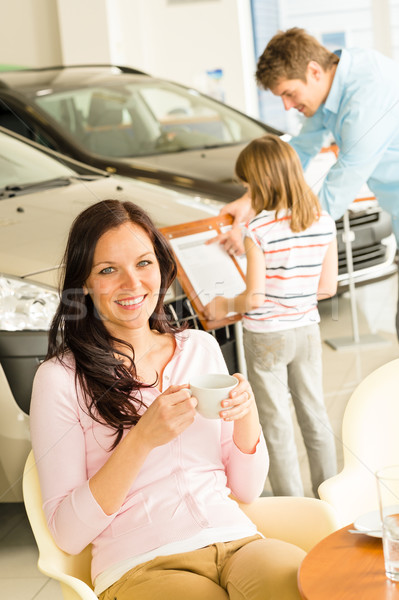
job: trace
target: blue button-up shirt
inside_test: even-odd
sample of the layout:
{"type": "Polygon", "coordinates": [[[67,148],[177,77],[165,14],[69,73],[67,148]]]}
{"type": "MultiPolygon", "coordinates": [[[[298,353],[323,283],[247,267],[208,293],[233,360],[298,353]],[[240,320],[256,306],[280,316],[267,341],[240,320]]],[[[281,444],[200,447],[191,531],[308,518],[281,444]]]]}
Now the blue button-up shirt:
{"type": "Polygon", "coordinates": [[[362,185],[366,182],[379,201],[380,205],[392,215],[396,237],[399,242],[399,65],[392,60],[373,50],[355,48],[342,51],[330,91],[326,100],[314,115],[306,120],[299,135],[293,138],[290,143],[297,150],[304,169],[319,150],[331,132],[340,150],[337,162],[332,166],[325,179],[318,196],[322,205],[336,219],[342,216],[348,206],[356,197],[362,185]]]}

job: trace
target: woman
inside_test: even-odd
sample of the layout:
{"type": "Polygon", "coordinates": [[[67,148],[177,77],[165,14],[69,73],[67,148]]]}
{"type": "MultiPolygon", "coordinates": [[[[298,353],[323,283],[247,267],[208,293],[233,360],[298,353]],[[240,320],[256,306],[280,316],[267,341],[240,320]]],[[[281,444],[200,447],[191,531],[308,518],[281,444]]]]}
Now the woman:
{"type": "Polygon", "coordinates": [[[167,319],[163,299],[176,274],[176,266],[170,248],[146,214],[132,203],[110,200],[91,206],[77,217],[71,229],[64,258],[65,269],[61,301],[51,327],[48,356],[39,368],[34,382],[31,411],[31,431],[48,524],[57,544],[69,553],[78,553],[91,542],[93,551],[92,574],[96,592],[102,600],[197,599],[236,599],[297,598],[296,569],[304,553],[297,548],[276,540],[265,540],[228,494],[248,503],[259,495],[267,472],[267,453],[251,388],[245,379],[238,373],[239,384],[224,403],[220,420],[206,420],[195,412],[196,399],[191,397],[187,388],[192,374],[227,371],[218,343],[206,332],[175,329],[167,319]],[[280,555],[282,551],[286,554],[283,569],[280,555]]]}

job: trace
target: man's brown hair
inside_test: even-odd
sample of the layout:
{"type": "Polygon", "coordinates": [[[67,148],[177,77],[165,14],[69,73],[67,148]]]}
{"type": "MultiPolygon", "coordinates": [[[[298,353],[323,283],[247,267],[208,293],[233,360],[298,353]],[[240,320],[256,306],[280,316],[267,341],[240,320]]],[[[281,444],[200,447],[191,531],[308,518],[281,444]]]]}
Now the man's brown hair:
{"type": "Polygon", "coordinates": [[[284,210],[291,211],[291,218],[290,227],[293,232],[300,232],[311,226],[319,217],[321,210],[318,199],[305,181],[301,164],[297,153],[288,143],[283,141],[277,136],[270,134],[254,139],[242,150],[237,159],[235,169],[237,177],[243,182],[248,184],[252,207],[257,215],[263,210],[277,211],[284,210]]]}
{"type": "Polygon", "coordinates": [[[256,79],[259,86],[265,89],[272,89],[282,80],[299,79],[306,83],[306,71],[310,61],[315,61],[326,71],[330,70],[339,60],[337,55],[329,51],[303,29],[295,27],[284,32],[280,31],[271,38],[257,64],[256,79]]]}

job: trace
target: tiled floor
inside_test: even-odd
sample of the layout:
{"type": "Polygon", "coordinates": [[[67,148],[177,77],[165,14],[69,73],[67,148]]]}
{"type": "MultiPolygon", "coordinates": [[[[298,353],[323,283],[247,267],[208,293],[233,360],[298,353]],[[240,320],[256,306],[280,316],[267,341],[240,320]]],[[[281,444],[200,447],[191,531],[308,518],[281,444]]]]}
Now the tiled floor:
{"type": "MultiPolygon", "coordinates": [[[[356,289],[356,294],[360,339],[360,343],[344,350],[335,350],[325,343],[323,347],[324,379],[325,399],[336,440],[339,467],[342,467],[342,453],[340,439],[342,416],[349,396],[358,383],[369,373],[381,365],[399,356],[399,348],[394,327],[394,317],[396,310],[397,284],[396,276],[388,280],[356,289]],[[382,344],[364,345],[364,336],[372,333],[373,341],[386,342],[382,344]]],[[[61,600],[62,596],[58,584],[43,577],[36,568],[37,554],[34,540],[22,505],[14,504],[0,504],[0,599],[15,600],[61,600]]],[[[343,336],[353,337],[350,296],[346,294],[337,299],[320,303],[320,309],[322,316],[321,331],[323,340],[335,340],[343,336]]],[[[298,431],[297,438],[306,494],[311,495],[308,469],[305,450],[298,431]]]]}

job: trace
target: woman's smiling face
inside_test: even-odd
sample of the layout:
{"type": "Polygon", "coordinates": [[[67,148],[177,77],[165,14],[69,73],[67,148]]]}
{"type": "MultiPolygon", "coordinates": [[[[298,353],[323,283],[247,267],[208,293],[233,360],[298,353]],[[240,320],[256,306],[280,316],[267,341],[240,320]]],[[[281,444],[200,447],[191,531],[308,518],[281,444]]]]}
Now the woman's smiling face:
{"type": "Polygon", "coordinates": [[[91,272],[85,283],[84,289],[85,293],[90,295],[99,315],[110,333],[114,336],[124,339],[128,330],[136,330],[144,327],[149,328],[148,321],[154,311],[158,301],[161,283],[161,275],[153,244],[147,233],[140,227],[130,222],[126,222],[117,227],[110,229],[100,237],[96,245],[91,272]]]}

